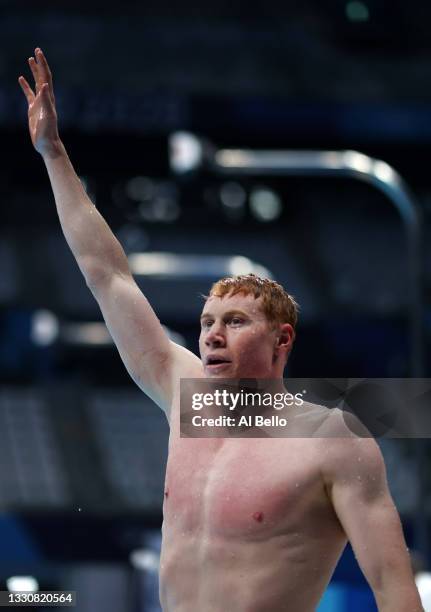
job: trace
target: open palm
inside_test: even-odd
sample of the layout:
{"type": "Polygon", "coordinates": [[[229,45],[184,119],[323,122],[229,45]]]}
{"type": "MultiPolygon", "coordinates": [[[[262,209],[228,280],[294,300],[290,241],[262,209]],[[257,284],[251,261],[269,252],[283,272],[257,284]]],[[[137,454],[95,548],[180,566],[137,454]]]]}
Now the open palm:
{"type": "Polygon", "coordinates": [[[40,48],[35,49],[35,57],[30,57],[28,61],[35,81],[35,92],[30,86],[24,77],[20,76],[18,80],[28,102],[28,116],[30,136],[34,147],[40,153],[44,153],[59,139],[57,123],[57,117],[51,72],[46,59],[40,48]]]}

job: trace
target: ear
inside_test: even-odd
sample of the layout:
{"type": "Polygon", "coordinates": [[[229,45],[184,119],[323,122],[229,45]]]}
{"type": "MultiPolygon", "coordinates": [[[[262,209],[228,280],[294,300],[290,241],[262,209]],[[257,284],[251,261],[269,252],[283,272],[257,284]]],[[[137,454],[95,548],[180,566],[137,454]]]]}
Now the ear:
{"type": "Polygon", "coordinates": [[[276,348],[279,349],[285,349],[287,354],[290,350],[295,338],[295,332],[291,324],[285,323],[280,325],[277,335],[277,339],[276,348]]]}

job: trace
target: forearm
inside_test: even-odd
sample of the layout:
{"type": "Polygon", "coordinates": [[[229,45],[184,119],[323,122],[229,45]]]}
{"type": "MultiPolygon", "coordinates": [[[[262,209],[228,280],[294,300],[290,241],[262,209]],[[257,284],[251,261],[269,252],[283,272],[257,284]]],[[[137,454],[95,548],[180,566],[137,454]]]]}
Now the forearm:
{"type": "Polygon", "coordinates": [[[106,222],[91,201],[73,167],[62,142],[59,141],[43,154],[43,159],[46,166],[53,191],[57,210],[62,229],[66,239],[88,284],[95,284],[100,280],[116,272],[129,273],[128,261],[123,249],[106,222]]]}
{"type": "Polygon", "coordinates": [[[413,583],[407,587],[403,587],[399,585],[393,585],[393,587],[379,592],[374,592],[378,609],[379,612],[424,612],[420,598],[415,584],[413,583]]]}

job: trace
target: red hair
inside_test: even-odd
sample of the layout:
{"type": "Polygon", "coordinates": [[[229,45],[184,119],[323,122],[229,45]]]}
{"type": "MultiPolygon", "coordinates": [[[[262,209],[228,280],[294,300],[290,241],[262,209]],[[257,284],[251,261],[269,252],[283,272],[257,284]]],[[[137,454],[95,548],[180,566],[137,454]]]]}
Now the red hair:
{"type": "Polygon", "coordinates": [[[299,307],[293,296],[287,293],[279,283],[265,278],[261,278],[253,274],[222,278],[213,284],[210,291],[209,297],[213,296],[221,298],[227,295],[235,295],[241,293],[245,295],[253,295],[255,299],[262,297],[263,307],[263,311],[270,324],[277,324],[290,323],[294,329],[297,323],[299,307]]]}

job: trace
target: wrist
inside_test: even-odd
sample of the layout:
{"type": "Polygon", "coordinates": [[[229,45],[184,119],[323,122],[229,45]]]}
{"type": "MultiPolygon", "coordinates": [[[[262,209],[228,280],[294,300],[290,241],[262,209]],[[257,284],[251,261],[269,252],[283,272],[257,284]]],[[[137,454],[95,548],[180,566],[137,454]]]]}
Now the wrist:
{"type": "Polygon", "coordinates": [[[48,142],[46,142],[42,145],[38,151],[44,160],[46,162],[53,159],[57,158],[65,154],[65,148],[60,138],[56,139],[48,142]]]}

